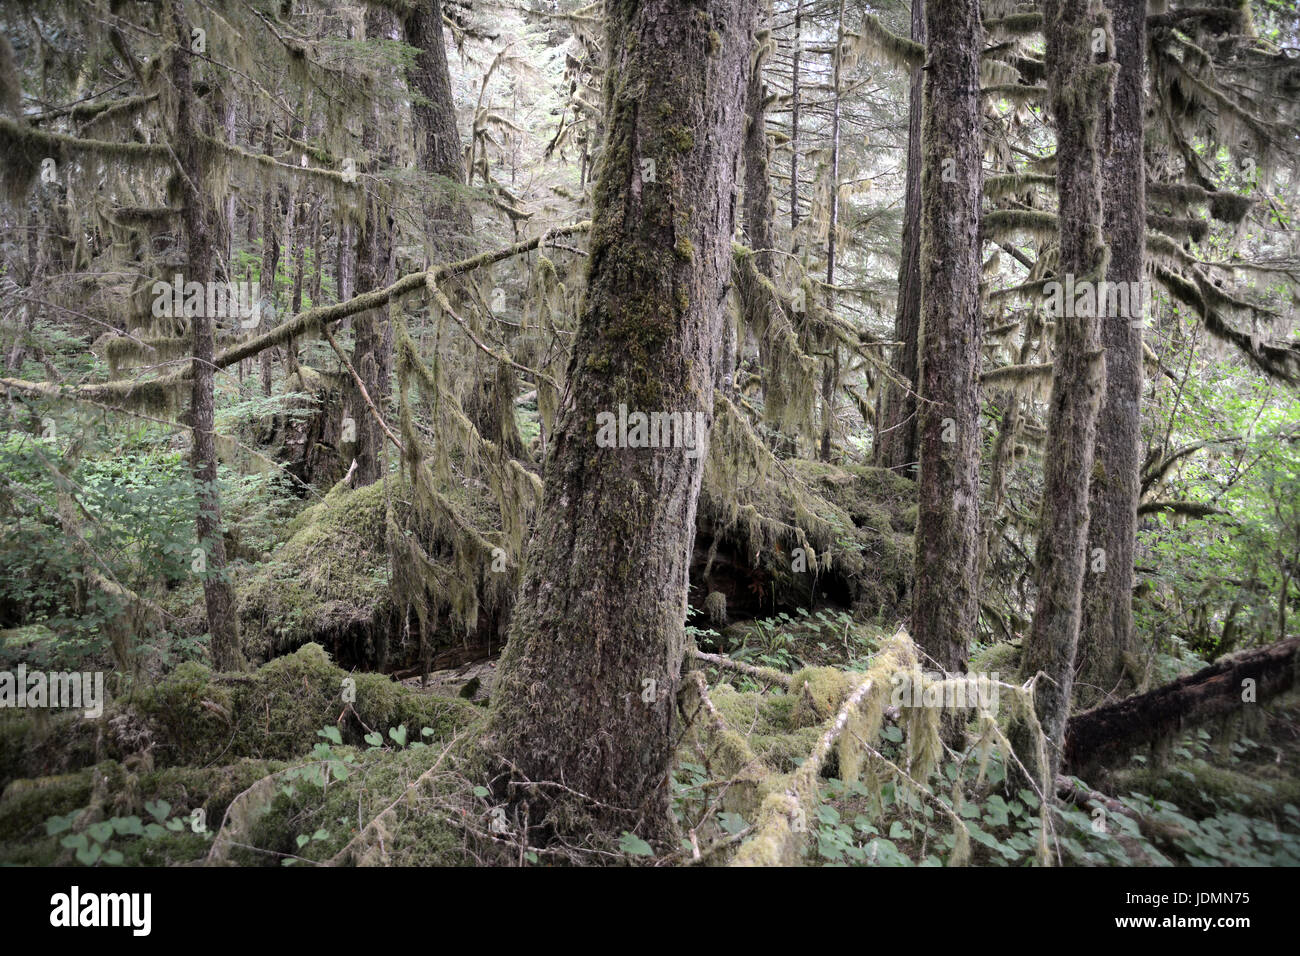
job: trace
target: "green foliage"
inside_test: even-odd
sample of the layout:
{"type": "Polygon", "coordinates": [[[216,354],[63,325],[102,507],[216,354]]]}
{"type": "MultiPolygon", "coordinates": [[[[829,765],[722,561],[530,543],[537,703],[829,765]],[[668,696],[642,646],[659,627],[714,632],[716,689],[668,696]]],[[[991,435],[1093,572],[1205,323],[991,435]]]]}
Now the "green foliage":
{"type": "MultiPolygon", "coordinates": [[[[49,639],[30,641],[32,634],[9,634],[0,648],[0,661],[26,660],[33,666],[71,665],[109,649],[109,625],[126,616],[129,598],[96,582],[102,578],[135,592],[189,577],[193,551],[194,493],[187,465],[177,453],[158,450],[128,435],[115,456],[78,458],[74,449],[59,439],[9,431],[0,442],[0,471],[5,475],[0,500],[0,622],[42,628],[49,639]]],[[[166,652],[170,636],[163,632],[139,635],[166,652]]],[[[48,425],[53,437],[77,426],[75,419],[48,425]]],[[[91,442],[106,437],[87,426],[91,442]]]]}

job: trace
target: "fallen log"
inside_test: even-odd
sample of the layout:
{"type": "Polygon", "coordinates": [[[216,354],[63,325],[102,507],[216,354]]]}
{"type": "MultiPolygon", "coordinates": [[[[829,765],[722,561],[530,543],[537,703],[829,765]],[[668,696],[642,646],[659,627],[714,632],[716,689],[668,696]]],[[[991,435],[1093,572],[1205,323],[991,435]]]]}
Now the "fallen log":
{"type": "Polygon", "coordinates": [[[1143,744],[1170,736],[1188,726],[1192,726],[1254,704],[1247,702],[1244,681],[1254,680],[1252,699],[1256,703],[1291,689],[1295,685],[1300,638],[1292,638],[1259,649],[1227,657],[1191,675],[1148,692],[1072,716],[1067,725],[1063,759],[1069,772],[1086,777],[1088,771],[1099,766],[1114,766],[1143,744]]]}

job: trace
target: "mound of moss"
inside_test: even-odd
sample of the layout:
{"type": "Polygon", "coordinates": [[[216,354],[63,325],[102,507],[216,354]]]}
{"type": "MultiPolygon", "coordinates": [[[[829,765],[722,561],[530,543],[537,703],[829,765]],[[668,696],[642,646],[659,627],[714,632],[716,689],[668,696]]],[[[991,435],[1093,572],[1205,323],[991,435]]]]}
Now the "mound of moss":
{"type": "MultiPolygon", "coordinates": [[[[418,622],[403,592],[404,582],[394,577],[388,539],[389,506],[400,533],[414,537],[433,565],[420,598],[430,607],[428,647],[447,647],[466,633],[466,623],[450,627],[452,597],[437,586],[439,578],[464,573],[454,565],[451,543],[438,528],[417,527],[410,484],[396,474],[356,490],[340,481],[325,497],[296,516],[288,528],[288,539],[239,586],[241,635],[245,656],[256,662],[267,661],[312,641],[323,645],[340,661],[366,669],[386,670],[414,657],[419,649],[418,622]],[[399,645],[389,635],[409,635],[399,645]]],[[[488,488],[451,486],[446,497],[472,526],[492,532],[500,525],[500,513],[488,488]]],[[[485,565],[476,576],[482,610],[468,622],[468,630],[498,630],[493,612],[500,604],[501,577],[485,565]]]]}
{"type": "Polygon", "coordinates": [[[199,859],[207,853],[210,839],[194,829],[195,811],[201,811],[205,828],[217,826],[234,798],[258,780],[286,766],[276,761],[241,760],[227,765],[207,768],[180,767],[149,771],[132,770],[115,761],[107,761],[76,772],[11,782],[0,795],[0,863],[12,865],[77,865],[74,849],[62,843],[69,834],[86,833],[91,826],[116,823],[114,830],[100,845],[121,852],[123,865],[170,865],[199,859]],[[182,822],[148,839],[133,832],[132,818],[140,825],[168,819],[182,822]],[[63,829],[52,826],[58,817],[66,818],[63,829]]]}
{"type": "MultiPolygon", "coordinates": [[[[389,629],[395,611],[390,597],[389,566],[385,536],[387,480],[354,490],[340,482],[318,503],[304,510],[291,522],[289,538],[268,562],[257,567],[252,576],[239,587],[241,635],[247,657],[263,661],[310,641],[331,644],[352,634],[369,634],[389,629]]],[[[393,491],[400,493],[400,485],[392,481],[393,491]]]]}
{"type": "Polygon", "coordinates": [[[345,743],[360,744],[366,734],[404,725],[416,735],[427,726],[440,738],[467,725],[482,712],[468,700],[427,694],[375,673],[349,673],[333,663],[323,648],[313,642],[250,673],[219,674],[196,662],[184,663],[159,682],[111,702],[100,719],[87,719],[74,714],[7,719],[0,726],[0,786],[17,777],[34,777],[81,767],[106,759],[134,760],[146,766],[211,765],[231,762],[238,758],[285,759],[310,751],[322,727],[338,727],[345,743]]]}
{"type": "Polygon", "coordinates": [[[444,756],[458,741],[473,741],[472,732],[444,738],[435,733],[400,745],[387,738],[384,747],[329,746],[307,758],[289,762],[246,759],[210,768],[182,767],[145,771],[110,760],[71,774],[13,781],[0,796],[0,864],[73,866],[93,862],[77,855],[78,846],[117,852],[114,864],[153,866],[206,862],[271,866],[330,862],[414,866],[454,865],[473,861],[464,851],[466,833],[491,827],[492,809],[452,767],[462,765],[444,756]],[[330,764],[344,769],[324,775],[303,773],[330,764]],[[217,842],[224,852],[212,855],[217,842]]]}

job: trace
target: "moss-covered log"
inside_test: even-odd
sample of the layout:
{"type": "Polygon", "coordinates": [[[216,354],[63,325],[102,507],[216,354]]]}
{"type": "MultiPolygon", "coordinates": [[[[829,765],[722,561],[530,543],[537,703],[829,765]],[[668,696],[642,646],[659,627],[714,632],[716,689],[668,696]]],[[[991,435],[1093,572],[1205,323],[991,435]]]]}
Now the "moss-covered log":
{"type": "Polygon", "coordinates": [[[1085,775],[1097,766],[1116,765],[1135,748],[1170,737],[1182,729],[1250,707],[1293,688],[1296,683],[1300,638],[1293,638],[1253,651],[1225,658],[1189,676],[1149,692],[1073,716],[1067,724],[1063,762],[1072,774],[1085,775]]]}

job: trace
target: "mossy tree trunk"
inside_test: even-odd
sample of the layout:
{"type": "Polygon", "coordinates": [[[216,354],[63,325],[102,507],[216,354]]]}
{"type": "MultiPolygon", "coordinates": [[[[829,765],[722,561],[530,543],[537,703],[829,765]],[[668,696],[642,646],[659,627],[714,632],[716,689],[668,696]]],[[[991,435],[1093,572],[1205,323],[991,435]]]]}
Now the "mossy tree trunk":
{"type": "Polygon", "coordinates": [[[686,8],[674,0],[611,0],[606,7],[608,61],[604,86],[607,131],[595,193],[587,292],[570,366],[569,386],[548,460],[543,499],[495,691],[489,744],[502,758],[507,777],[499,788],[517,810],[527,801],[529,822],[569,839],[634,831],[651,840],[667,837],[675,698],[683,652],[688,575],[722,328],[736,210],[735,187],[757,0],[708,0],[686,8]],[[704,413],[706,429],[695,448],[608,448],[597,445],[598,414],[617,411],[621,402],[631,411],[704,413]],[[565,787],[527,787],[524,781],[560,783],[565,787]]]}
{"type": "MultiPolygon", "coordinates": [[[[882,388],[876,435],[873,442],[873,457],[876,465],[894,470],[909,477],[915,477],[913,469],[917,462],[917,410],[915,390],[918,379],[918,341],[921,301],[921,126],[923,103],[922,68],[918,66],[911,71],[909,95],[909,126],[902,243],[895,322],[895,339],[900,343],[890,365],[902,382],[889,382],[882,388]]],[[[913,0],[911,16],[911,39],[925,45],[925,0],[913,0]]]]}
{"type": "Polygon", "coordinates": [[[933,0],[926,4],[927,63],[924,70],[921,303],[918,433],[920,470],[912,633],[917,646],[946,671],[964,671],[978,614],[980,410],[979,383],[982,330],[979,285],[981,273],[979,230],[982,187],[982,150],[979,66],[982,30],[978,0],[933,0]]]}
{"type": "MultiPolygon", "coordinates": [[[[828,318],[833,319],[836,307],[835,284],[838,245],[841,127],[841,73],[844,45],[845,0],[841,0],[838,12],[835,47],[833,55],[832,79],[831,158],[829,173],[829,200],[826,288],[828,318]]],[[[840,377],[838,343],[833,335],[828,335],[829,354],[823,368],[822,393],[822,430],[819,451],[821,461],[830,461],[836,422],[835,409],[840,377]]]]}
{"type": "MultiPolygon", "coordinates": [[[[774,282],[774,210],[769,166],[771,151],[767,130],[767,88],[763,80],[763,67],[772,48],[767,29],[761,31],[756,42],[746,91],[744,140],[742,144],[743,176],[743,230],[746,243],[753,251],[753,266],[758,275],[774,282]]],[[[765,314],[751,319],[751,324],[761,328],[757,341],[760,365],[765,372],[770,367],[768,338],[772,310],[776,307],[769,297],[754,294],[765,314]]],[[[728,355],[724,346],[724,362],[733,374],[740,361],[738,354],[728,355]]],[[[770,3],[764,3],[764,24],[770,22],[770,3]]]]}
{"type": "MultiPolygon", "coordinates": [[[[1031,767],[1051,782],[1060,763],[1060,749],[1071,698],[1086,567],[1089,509],[1089,483],[1093,472],[1096,420],[1106,370],[1097,315],[1063,315],[1056,318],[1053,382],[1048,416],[1041,518],[1035,561],[1037,598],[1031,631],[1022,661],[1023,677],[1039,676],[1034,690],[1037,715],[1048,742],[1047,767],[1031,767]]],[[[1103,106],[1110,100],[1112,65],[1096,60],[1092,30],[1106,26],[1099,0],[1045,0],[1044,15],[1049,96],[1057,134],[1057,184],[1059,211],[1059,276],[1095,282],[1105,276],[1107,252],[1102,233],[1102,191],[1098,144],[1103,106]]],[[[1019,730],[1011,739],[1026,762],[1035,756],[1019,730]]]]}
{"type": "MultiPolygon", "coordinates": [[[[197,544],[204,552],[197,566],[202,577],[212,660],[217,670],[235,670],[242,664],[236,601],[228,574],[222,527],[214,419],[214,319],[201,307],[192,318],[193,351],[190,420],[192,435],[191,463],[196,484],[197,505],[196,528],[197,544]]],[[[176,181],[185,207],[181,219],[187,253],[187,281],[214,282],[215,240],[220,230],[217,213],[206,187],[202,132],[191,74],[191,29],[180,0],[173,0],[168,8],[177,46],[171,53],[170,78],[176,104],[173,146],[178,162],[176,181]]]]}
{"type": "Polygon", "coordinates": [[[799,224],[799,162],[801,107],[801,61],[803,49],[802,24],[803,18],[803,0],[797,0],[793,21],[794,45],[792,56],[791,119],[791,136],[790,140],[791,160],[790,189],[790,208],[792,241],[797,241],[793,235],[799,224]]]}
{"type": "Polygon", "coordinates": [[[436,197],[428,206],[430,231],[426,238],[435,256],[452,260],[464,246],[468,217],[464,204],[454,192],[454,186],[464,182],[464,166],[446,52],[440,0],[419,0],[405,16],[402,23],[405,42],[418,51],[407,71],[407,81],[419,98],[411,107],[416,129],[417,168],[439,179],[425,184],[436,197]]]}
{"type": "MultiPolygon", "coordinates": [[[[387,309],[378,309],[359,313],[354,320],[353,364],[373,401],[381,403],[387,394],[392,364],[392,335],[387,330],[387,309]]],[[[363,228],[357,238],[357,293],[364,293],[383,287],[389,279],[394,227],[390,208],[382,195],[370,194],[367,199],[363,228]]],[[[357,466],[353,482],[355,487],[367,486],[382,477],[384,434],[357,388],[349,386],[351,431],[355,436],[354,454],[357,466]]],[[[367,39],[391,40],[395,30],[391,14],[382,8],[372,6],[366,11],[365,30],[367,39]]],[[[378,158],[377,167],[383,167],[386,150],[381,148],[378,128],[384,119],[373,112],[363,126],[362,145],[367,155],[378,158]]]]}
{"type": "MultiPolygon", "coordinates": [[[[262,213],[262,254],[259,292],[262,300],[274,307],[276,295],[276,282],[280,253],[280,243],[277,231],[276,198],[279,190],[272,187],[264,189],[262,213]]],[[[273,391],[272,349],[264,349],[259,357],[259,374],[262,394],[268,398],[273,391]]],[[[268,118],[263,129],[263,152],[267,155],[274,155],[274,132],[273,121],[268,118]]],[[[262,328],[258,332],[269,330],[273,323],[264,319],[262,328]]]]}
{"type": "MultiPolygon", "coordinates": [[[[1143,376],[1141,328],[1134,325],[1139,315],[1103,315],[1101,333],[1106,365],[1106,386],[1097,424],[1096,465],[1091,485],[1088,553],[1089,575],[1083,598],[1079,651],[1079,701],[1087,705],[1134,686],[1136,677],[1127,666],[1134,645],[1132,603],[1141,458],[1140,409],[1143,376]]],[[[1102,180],[1106,236],[1111,250],[1106,279],[1112,283],[1140,283],[1144,279],[1145,179],[1143,130],[1144,100],[1145,4],[1137,0],[1110,0],[1115,61],[1120,69],[1115,81],[1114,108],[1103,134],[1102,180]]]]}

